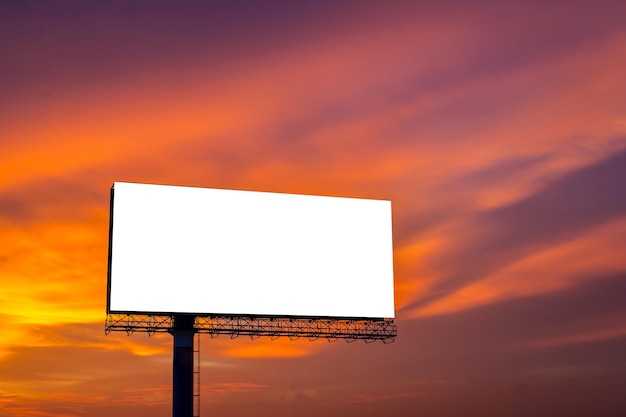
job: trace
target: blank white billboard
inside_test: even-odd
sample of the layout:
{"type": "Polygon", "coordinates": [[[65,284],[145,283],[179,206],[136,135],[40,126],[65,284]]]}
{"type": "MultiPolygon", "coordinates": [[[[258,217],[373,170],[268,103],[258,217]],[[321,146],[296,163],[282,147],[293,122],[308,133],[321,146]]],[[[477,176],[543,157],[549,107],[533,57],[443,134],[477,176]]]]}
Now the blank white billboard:
{"type": "Polygon", "coordinates": [[[227,315],[369,318],[394,318],[394,304],[391,201],[172,186],[116,182],[111,193],[111,209],[107,308],[109,313],[185,313],[227,315]]]}

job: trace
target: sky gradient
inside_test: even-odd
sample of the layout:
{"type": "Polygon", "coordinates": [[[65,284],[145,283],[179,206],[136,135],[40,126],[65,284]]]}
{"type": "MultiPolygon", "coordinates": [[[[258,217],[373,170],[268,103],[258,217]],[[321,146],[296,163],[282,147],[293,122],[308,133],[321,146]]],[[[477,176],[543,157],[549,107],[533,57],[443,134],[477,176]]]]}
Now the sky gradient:
{"type": "Polygon", "coordinates": [[[104,333],[110,187],[114,181],[139,182],[392,200],[397,338],[395,344],[202,337],[202,415],[229,416],[566,416],[626,416],[626,140],[626,6],[619,1],[470,2],[453,1],[343,2],[130,2],[10,1],[0,2],[0,413],[5,417],[171,416],[171,335],[104,333]]]}

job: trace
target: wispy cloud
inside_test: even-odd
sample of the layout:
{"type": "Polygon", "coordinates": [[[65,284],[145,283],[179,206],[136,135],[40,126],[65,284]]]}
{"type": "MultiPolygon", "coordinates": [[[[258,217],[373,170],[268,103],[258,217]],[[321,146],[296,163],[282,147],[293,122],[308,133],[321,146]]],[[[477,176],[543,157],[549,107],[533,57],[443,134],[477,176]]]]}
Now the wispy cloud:
{"type": "Polygon", "coordinates": [[[203,345],[204,395],[219,415],[410,415],[509,415],[512,409],[528,415],[542,415],[534,406],[550,402],[543,415],[594,411],[594,404],[608,404],[597,416],[626,408],[613,386],[623,386],[623,289],[626,198],[622,184],[626,162],[625,9],[618,3],[424,3],[308,3],[168,4],[157,2],[120,5],[72,4],[24,7],[9,3],[0,6],[0,48],[5,58],[0,65],[0,269],[0,403],[6,416],[128,416],[168,415],[171,378],[171,336],[104,334],[109,188],[116,180],[388,199],[393,203],[395,278],[399,337],[393,345],[330,344],[323,342],[216,338],[203,345]],[[558,369],[594,370],[571,379],[535,377],[558,369]],[[570,397],[573,391],[588,393],[588,403],[570,397]]]}

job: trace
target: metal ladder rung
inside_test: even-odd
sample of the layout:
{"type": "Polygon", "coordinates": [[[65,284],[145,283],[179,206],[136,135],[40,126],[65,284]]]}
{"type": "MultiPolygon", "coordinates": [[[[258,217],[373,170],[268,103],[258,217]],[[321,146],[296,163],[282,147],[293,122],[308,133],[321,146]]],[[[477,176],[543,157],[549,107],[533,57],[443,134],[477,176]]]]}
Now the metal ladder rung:
{"type": "Polygon", "coordinates": [[[200,360],[201,355],[200,354],[200,334],[196,333],[194,336],[194,351],[193,349],[194,356],[195,368],[193,372],[194,382],[194,389],[193,393],[194,403],[194,417],[200,417],[200,395],[201,391],[200,376],[201,367],[200,360]]]}

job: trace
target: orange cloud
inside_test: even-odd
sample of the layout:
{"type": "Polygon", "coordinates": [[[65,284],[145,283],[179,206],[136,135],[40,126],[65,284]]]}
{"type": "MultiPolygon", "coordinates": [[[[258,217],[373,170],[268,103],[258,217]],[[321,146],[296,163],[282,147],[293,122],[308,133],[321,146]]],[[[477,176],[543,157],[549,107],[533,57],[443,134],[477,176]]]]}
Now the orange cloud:
{"type": "Polygon", "coordinates": [[[527,343],[522,347],[536,348],[555,347],[565,345],[587,343],[614,339],[618,339],[626,337],[626,327],[622,327],[618,328],[613,328],[581,333],[538,340],[527,343]]]}
{"type": "Polygon", "coordinates": [[[413,316],[420,317],[439,314],[459,313],[465,310],[514,298],[547,293],[578,285],[582,282],[626,270],[626,261],[623,256],[626,250],[626,242],[622,239],[626,231],[626,221],[619,220],[594,230],[582,236],[555,246],[535,252],[481,280],[464,287],[450,295],[413,311],[413,316]]]}
{"type": "Polygon", "coordinates": [[[39,225],[35,228],[8,229],[4,235],[7,239],[0,243],[2,250],[6,255],[3,265],[0,286],[0,300],[4,311],[10,311],[19,324],[47,324],[67,322],[93,322],[102,320],[102,309],[106,287],[102,280],[106,275],[106,265],[102,263],[106,258],[105,246],[103,236],[105,231],[86,224],[52,224],[39,225]]]}
{"type": "Polygon", "coordinates": [[[238,358],[275,358],[279,357],[286,358],[290,358],[310,355],[323,350],[326,344],[323,340],[311,342],[305,339],[299,340],[291,340],[288,338],[280,338],[276,340],[262,340],[240,341],[236,344],[232,344],[225,348],[222,354],[227,357],[238,358]]]}
{"type": "MultiPolygon", "coordinates": [[[[534,249],[442,298],[424,305],[445,278],[459,242],[480,235],[473,222],[474,216],[523,200],[565,174],[624,149],[625,35],[614,29],[577,41],[538,42],[563,30],[563,12],[577,30],[595,19],[601,6],[575,19],[564,10],[542,9],[532,15],[550,18],[549,28],[536,27],[520,15],[479,8],[416,10],[396,16],[388,7],[341,22],[333,32],[317,26],[305,37],[245,54],[235,47],[217,67],[213,47],[158,52],[164,56],[154,64],[80,82],[58,82],[56,93],[40,98],[13,91],[15,99],[0,109],[0,315],[4,325],[0,340],[0,406],[7,417],[49,416],[165,415],[169,413],[171,336],[115,333],[104,337],[109,186],[117,180],[392,199],[394,209],[396,306],[407,330],[436,317],[529,296],[556,292],[623,269],[625,222],[619,220],[548,248],[534,249]]],[[[392,389],[360,388],[372,374],[382,385],[427,366],[441,370],[451,357],[418,362],[424,353],[400,336],[394,351],[396,368],[345,376],[345,395],[333,397],[309,386],[276,389],[267,369],[284,359],[305,375],[337,371],[312,360],[316,356],[371,365],[388,360],[385,353],[374,358],[360,351],[333,357],[326,341],[259,340],[219,338],[203,345],[203,364],[216,380],[205,385],[202,393],[221,405],[243,397],[217,397],[240,392],[259,406],[256,413],[279,413],[275,404],[313,404],[319,407],[281,409],[284,414],[329,412],[314,402],[352,398],[351,404],[420,404],[427,396],[400,384],[392,389]]],[[[533,342],[537,346],[555,346],[623,338],[623,326],[614,322],[586,323],[587,329],[533,342]]],[[[39,56],[15,43],[28,57],[29,68],[58,58],[60,69],[71,64],[62,60],[64,50],[39,56]]],[[[175,24],[177,13],[162,20],[175,24]]]]}

